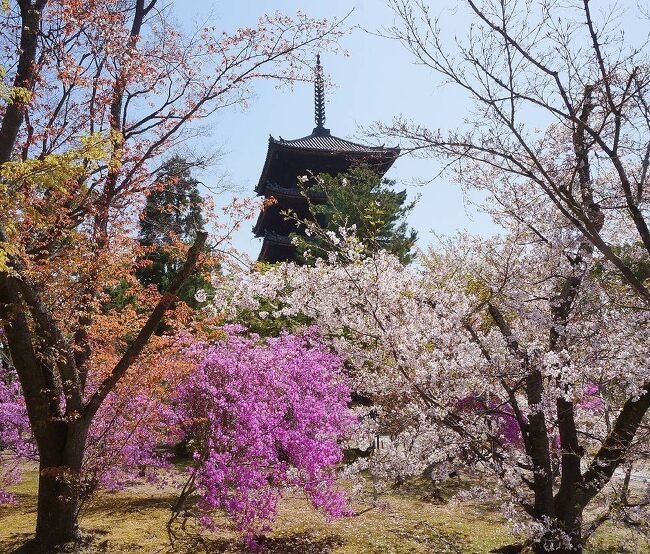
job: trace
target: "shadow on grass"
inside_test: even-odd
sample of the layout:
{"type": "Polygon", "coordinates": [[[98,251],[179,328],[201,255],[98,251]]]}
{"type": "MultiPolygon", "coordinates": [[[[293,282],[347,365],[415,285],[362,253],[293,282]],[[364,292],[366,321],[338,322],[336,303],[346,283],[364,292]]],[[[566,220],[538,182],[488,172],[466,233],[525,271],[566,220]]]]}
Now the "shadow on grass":
{"type": "Polygon", "coordinates": [[[315,554],[328,554],[334,551],[335,548],[343,543],[341,539],[335,535],[331,535],[323,537],[319,536],[314,536],[308,533],[297,533],[279,537],[262,537],[256,542],[269,554],[301,554],[309,552],[315,554]]]}
{"type": "Polygon", "coordinates": [[[35,542],[32,533],[15,533],[6,541],[0,542],[0,547],[1,551],[13,554],[85,554],[109,552],[109,544],[107,540],[102,540],[105,533],[91,535],[86,533],[78,542],[64,545],[54,550],[48,548],[47,553],[35,542]]]}
{"type": "MultiPolygon", "coordinates": [[[[315,535],[308,532],[298,532],[276,537],[261,536],[256,539],[260,552],[266,554],[329,554],[344,543],[340,537],[333,535],[315,535]]],[[[240,538],[226,539],[202,537],[195,536],[191,539],[186,537],[177,541],[172,551],[185,554],[199,553],[242,554],[252,552],[240,538]]]]}
{"type": "Polygon", "coordinates": [[[106,514],[111,515],[120,514],[127,515],[136,511],[154,509],[168,509],[177,501],[177,496],[173,494],[160,494],[149,496],[128,496],[118,493],[104,493],[92,499],[82,511],[82,522],[85,515],[94,514],[106,514]]]}
{"type": "Polygon", "coordinates": [[[33,533],[16,533],[4,540],[0,541],[0,551],[5,552],[9,552],[19,554],[32,554],[39,551],[33,543],[33,533]]]}
{"type": "Polygon", "coordinates": [[[444,553],[463,554],[466,550],[466,537],[461,533],[450,531],[443,531],[426,522],[420,522],[409,528],[390,529],[390,532],[401,539],[418,545],[427,548],[428,552],[444,553]]]}
{"type": "MultiPolygon", "coordinates": [[[[402,497],[406,497],[435,504],[444,504],[448,502],[458,494],[474,487],[481,487],[485,483],[480,479],[475,477],[462,475],[464,476],[451,477],[442,481],[435,481],[423,476],[407,480],[399,486],[397,490],[402,497]]],[[[494,505],[499,506],[503,500],[496,497],[491,501],[486,502],[482,499],[487,509],[492,509],[494,505]]]]}

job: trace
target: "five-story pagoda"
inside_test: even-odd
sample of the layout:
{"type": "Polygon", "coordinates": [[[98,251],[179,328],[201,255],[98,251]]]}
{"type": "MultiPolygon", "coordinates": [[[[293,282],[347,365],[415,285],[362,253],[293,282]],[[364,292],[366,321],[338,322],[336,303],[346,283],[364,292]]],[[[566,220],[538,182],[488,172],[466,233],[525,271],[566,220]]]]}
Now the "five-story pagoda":
{"type": "MultiPolygon", "coordinates": [[[[255,236],[264,238],[258,260],[267,262],[294,261],[295,251],[290,240],[290,233],[299,232],[294,218],[286,218],[284,213],[291,210],[300,221],[309,217],[308,202],[302,193],[303,189],[299,184],[305,177],[324,173],[335,175],[346,172],[351,166],[365,164],[372,168],[379,176],[383,176],[399,155],[399,147],[376,147],[363,145],[336,137],[325,126],[325,109],[323,72],[318,55],[315,73],[315,127],[310,135],[292,140],[270,138],[267,154],[261,176],[255,190],[261,196],[276,201],[266,203],[254,227],[255,236]]],[[[325,197],[314,191],[308,191],[311,203],[325,202],[325,197]]]]}

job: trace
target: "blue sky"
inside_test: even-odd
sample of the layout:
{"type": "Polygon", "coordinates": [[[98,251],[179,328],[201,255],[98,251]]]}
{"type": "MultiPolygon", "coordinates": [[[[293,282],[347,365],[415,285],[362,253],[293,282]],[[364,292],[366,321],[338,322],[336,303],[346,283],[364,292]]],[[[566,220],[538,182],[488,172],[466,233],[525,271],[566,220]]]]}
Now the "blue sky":
{"type": "MultiPolygon", "coordinates": [[[[342,41],[350,57],[324,53],[322,59],[326,73],[334,80],[335,89],[327,89],[327,127],[338,137],[361,139],[360,127],[378,120],[389,121],[395,115],[402,114],[432,128],[448,129],[458,127],[469,107],[467,99],[456,88],[443,86],[435,74],[414,64],[411,55],[393,41],[357,30],[342,41]]],[[[269,134],[289,139],[308,135],[313,127],[313,88],[308,84],[298,84],[291,90],[278,90],[272,83],[261,83],[248,109],[224,112],[210,121],[210,133],[204,145],[222,149],[223,155],[219,165],[199,176],[206,184],[214,183],[220,174],[226,172],[230,181],[246,195],[251,196],[264,162],[269,134]]],[[[441,166],[434,160],[421,160],[405,157],[398,159],[387,176],[397,180],[399,188],[406,188],[411,196],[421,195],[409,222],[419,233],[419,247],[435,244],[437,235],[446,236],[462,230],[488,235],[498,230],[485,215],[479,212],[469,199],[464,198],[460,188],[447,177],[443,176],[424,186],[417,183],[437,175],[441,166]]],[[[373,30],[391,25],[394,17],[384,0],[198,0],[188,1],[176,0],[175,15],[188,30],[197,22],[203,22],[209,13],[218,27],[231,31],[238,27],[254,24],[260,14],[277,10],[291,14],[299,9],[315,17],[342,17],[354,8],[349,23],[373,30]]],[[[235,245],[255,258],[261,242],[252,236],[252,224],[242,229],[235,238],[235,245]]],[[[459,29],[445,29],[449,34],[465,32],[467,20],[460,11],[452,20],[459,24],[459,29]]],[[[430,0],[433,12],[451,9],[455,3],[448,0],[430,0]]]]}
{"type": "MultiPolygon", "coordinates": [[[[362,140],[360,127],[378,120],[388,121],[395,115],[404,114],[435,128],[454,128],[462,118],[465,103],[451,88],[442,88],[431,73],[415,65],[409,54],[392,41],[357,30],[342,41],[350,57],[323,53],[322,63],[335,85],[326,91],[327,107],[327,128],[340,137],[362,140]]],[[[211,119],[207,144],[224,152],[219,164],[199,176],[208,185],[217,181],[219,174],[228,173],[228,179],[246,195],[251,196],[264,162],[269,134],[289,139],[308,135],[313,127],[313,87],[308,84],[298,84],[291,90],[278,90],[272,83],[260,83],[254,99],[246,110],[234,109],[211,119]]],[[[398,160],[387,176],[397,180],[399,188],[406,188],[412,197],[418,194],[422,196],[408,222],[419,232],[419,245],[423,247],[435,242],[435,234],[448,235],[462,229],[485,234],[494,232],[494,227],[485,216],[466,203],[458,186],[443,177],[425,186],[418,184],[420,180],[429,179],[439,171],[439,165],[434,160],[419,160],[403,157],[398,160]]],[[[225,30],[254,24],[260,14],[277,10],[293,14],[298,8],[315,17],[342,17],[354,8],[350,23],[369,29],[378,29],[391,23],[394,17],[383,0],[240,0],[234,1],[196,0],[188,3],[177,0],[174,16],[188,29],[208,16],[225,30]]],[[[256,258],[261,241],[253,237],[250,223],[235,236],[235,245],[256,258]]]]}

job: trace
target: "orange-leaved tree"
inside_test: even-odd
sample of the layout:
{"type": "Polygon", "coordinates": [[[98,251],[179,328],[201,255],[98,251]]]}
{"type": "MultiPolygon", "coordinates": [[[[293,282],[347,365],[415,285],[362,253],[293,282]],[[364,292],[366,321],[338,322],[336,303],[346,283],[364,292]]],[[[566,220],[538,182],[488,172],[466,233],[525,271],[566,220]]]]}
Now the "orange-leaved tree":
{"type": "MultiPolygon", "coordinates": [[[[38,451],[40,467],[36,542],[45,549],[74,538],[87,439],[94,417],[113,390],[137,382],[146,365],[137,361],[143,355],[155,358],[157,350],[147,347],[181,286],[203,261],[207,234],[199,233],[178,273],[165,292],[150,291],[150,310],[134,319],[139,323],[125,334],[124,306],[112,306],[109,291],[118,283],[132,278],[142,254],[135,239],[138,219],[162,157],[179,144],[197,136],[201,129],[193,124],[218,110],[247,103],[255,82],[263,78],[287,82],[308,77],[301,72],[318,49],[335,47],[341,32],[339,23],[309,18],[301,12],[292,18],[278,13],[261,17],[256,26],[226,33],[209,26],[187,36],[168,21],[173,7],[156,0],[17,0],[4,2],[0,38],[4,62],[0,115],[0,317],[11,358],[17,372],[38,451]]],[[[233,206],[234,224],[217,224],[217,244],[240,222],[241,205],[233,206]]]]}

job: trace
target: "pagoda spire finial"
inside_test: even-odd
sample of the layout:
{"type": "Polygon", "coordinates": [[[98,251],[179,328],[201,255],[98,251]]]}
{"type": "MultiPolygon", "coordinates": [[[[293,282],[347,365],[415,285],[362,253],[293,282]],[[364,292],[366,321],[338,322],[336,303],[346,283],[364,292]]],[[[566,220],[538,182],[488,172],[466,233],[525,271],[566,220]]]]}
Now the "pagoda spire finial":
{"type": "Polygon", "coordinates": [[[314,130],[314,134],[327,134],[328,130],[324,128],[325,120],[326,122],[325,109],[324,83],[323,72],[320,60],[320,54],[317,54],[316,62],[314,88],[315,118],[316,127],[314,130]]]}

